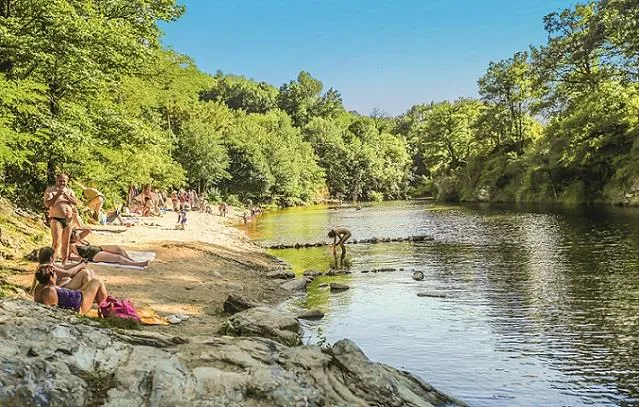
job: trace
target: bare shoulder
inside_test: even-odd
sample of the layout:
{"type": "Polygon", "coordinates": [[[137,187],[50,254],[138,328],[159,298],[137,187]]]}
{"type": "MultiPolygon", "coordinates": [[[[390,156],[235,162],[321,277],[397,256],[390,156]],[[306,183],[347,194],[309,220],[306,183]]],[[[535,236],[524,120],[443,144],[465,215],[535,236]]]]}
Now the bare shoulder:
{"type": "Polygon", "coordinates": [[[40,302],[46,305],[53,305],[57,304],[58,300],[57,292],[56,292],[55,288],[50,286],[45,286],[47,287],[43,287],[40,296],[40,302]]]}

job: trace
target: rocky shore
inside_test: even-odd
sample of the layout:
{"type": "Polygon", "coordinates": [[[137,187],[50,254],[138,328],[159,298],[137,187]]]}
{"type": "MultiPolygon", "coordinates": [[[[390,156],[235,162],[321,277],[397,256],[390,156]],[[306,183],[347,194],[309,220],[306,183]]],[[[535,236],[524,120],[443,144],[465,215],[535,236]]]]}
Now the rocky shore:
{"type": "MultiPolygon", "coordinates": [[[[170,230],[172,219],[161,219],[149,226],[140,225],[123,233],[97,237],[97,243],[103,240],[158,252],[157,262],[144,272],[97,269],[115,295],[133,298],[136,303],[151,307],[160,313],[185,312],[192,318],[178,325],[127,330],[102,327],[97,321],[19,298],[0,298],[0,405],[7,406],[290,406],[460,406],[464,404],[440,392],[410,374],[369,360],[355,344],[346,339],[327,347],[301,344],[302,331],[296,316],[271,307],[304,287],[312,276],[294,279],[282,265],[219,218],[202,218],[188,234],[170,230]]],[[[33,274],[28,265],[12,264],[11,270],[25,270],[10,277],[13,283],[20,286],[33,274]]],[[[316,313],[307,313],[309,318],[322,317],[316,313]]]]}

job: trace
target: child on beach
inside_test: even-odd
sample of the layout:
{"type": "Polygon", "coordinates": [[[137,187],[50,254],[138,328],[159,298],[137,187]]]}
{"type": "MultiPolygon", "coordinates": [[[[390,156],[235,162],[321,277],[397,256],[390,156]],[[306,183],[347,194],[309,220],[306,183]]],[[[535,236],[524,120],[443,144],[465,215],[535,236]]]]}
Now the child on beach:
{"type": "Polygon", "coordinates": [[[185,225],[187,221],[186,210],[185,212],[184,206],[180,211],[178,215],[178,218],[176,228],[178,229],[185,230],[185,225]]]}

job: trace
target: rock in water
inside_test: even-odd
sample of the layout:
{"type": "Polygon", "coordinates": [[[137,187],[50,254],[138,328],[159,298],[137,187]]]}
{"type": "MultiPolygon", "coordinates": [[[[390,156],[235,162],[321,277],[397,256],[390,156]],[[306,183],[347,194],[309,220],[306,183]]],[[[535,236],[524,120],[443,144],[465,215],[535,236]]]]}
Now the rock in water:
{"type": "Polygon", "coordinates": [[[322,311],[318,310],[307,310],[297,315],[298,320],[299,319],[312,320],[318,320],[323,318],[325,314],[322,311]]]}
{"type": "Polygon", "coordinates": [[[447,297],[446,294],[434,292],[421,292],[416,294],[419,297],[424,297],[441,298],[445,298],[447,297]]]}
{"type": "Polygon", "coordinates": [[[414,271],[416,272],[413,272],[412,278],[417,281],[420,281],[424,279],[424,275],[423,272],[419,271],[414,271]]]}
{"type": "Polygon", "coordinates": [[[289,347],[268,339],[256,337],[247,338],[199,336],[191,337],[188,342],[178,337],[145,331],[115,331],[84,323],[74,314],[50,307],[44,307],[27,300],[0,300],[0,406],[29,406],[42,405],[75,407],[96,405],[138,407],[151,405],[159,407],[180,406],[253,406],[257,407],[352,406],[458,407],[464,404],[440,392],[416,377],[379,363],[371,362],[353,342],[343,339],[325,351],[317,346],[289,347]]]}
{"type": "Polygon", "coordinates": [[[309,277],[314,278],[314,277],[323,275],[324,273],[318,270],[314,270],[310,269],[309,270],[305,270],[303,273],[303,275],[309,277]]]}
{"type": "Polygon", "coordinates": [[[346,284],[336,283],[330,283],[330,290],[334,292],[345,291],[351,288],[347,285],[346,284]]]}
{"type": "Polygon", "coordinates": [[[282,284],[279,286],[282,288],[289,291],[300,291],[305,289],[309,281],[305,278],[301,279],[295,279],[282,284]]]}

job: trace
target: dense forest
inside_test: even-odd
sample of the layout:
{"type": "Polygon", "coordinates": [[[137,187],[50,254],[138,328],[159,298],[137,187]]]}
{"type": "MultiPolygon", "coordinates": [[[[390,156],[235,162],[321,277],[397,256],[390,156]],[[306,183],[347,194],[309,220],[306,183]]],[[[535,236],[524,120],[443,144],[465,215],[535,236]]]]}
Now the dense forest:
{"type": "Polygon", "coordinates": [[[207,193],[210,199],[252,200],[287,205],[301,204],[328,197],[375,200],[427,196],[449,201],[490,201],[639,203],[639,3],[635,0],[599,0],[547,15],[543,20],[548,40],[545,44],[515,53],[511,58],[488,64],[486,73],[478,79],[479,97],[415,105],[399,117],[390,117],[378,109],[362,114],[345,110],[338,89],[324,89],[322,82],[306,72],[279,87],[240,76],[217,72],[214,76],[200,71],[190,58],[162,46],[158,23],[177,20],[184,11],[174,0],[0,0],[0,194],[24,206],[39,206],[42,192],[57,171],[66,171],[74,178],[97,185],[113,202],[122,197],[130,185],[150,184],[161,189],[188,187],[207,193]]]}

